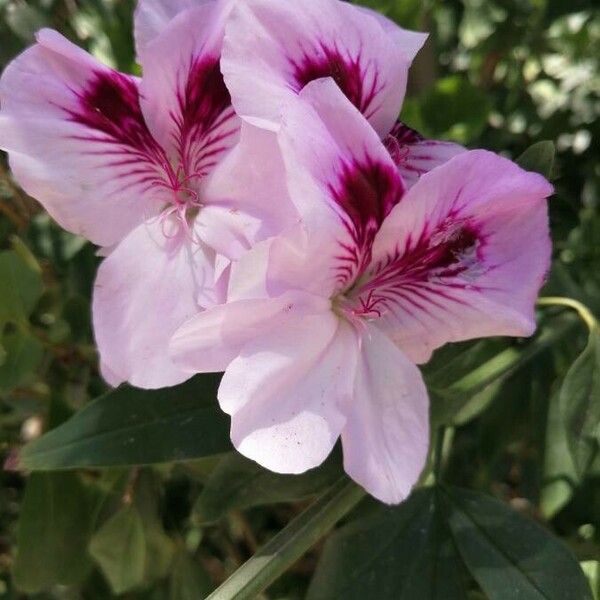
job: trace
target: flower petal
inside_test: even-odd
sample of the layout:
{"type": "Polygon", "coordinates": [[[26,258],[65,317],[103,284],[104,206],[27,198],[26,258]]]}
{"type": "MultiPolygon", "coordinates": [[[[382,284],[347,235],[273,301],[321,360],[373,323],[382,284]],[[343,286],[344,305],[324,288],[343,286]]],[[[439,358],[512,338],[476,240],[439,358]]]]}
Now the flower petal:
{"type": "Polygon", "coordinates": [[[291,292],[276,298],[253,298],[235,301],[212,307],[196,315],[180,327],[171,340],[170,353],[176,363],[189,372],[223,372],[239,354],[246,343],[273,329],[282,327],[290,320],[297,319],[302,316],[322,312],[328,308],[328,304],[322,299],[311,297],[305,294],[291,292]]]}
{"type": "Polygon", "coordinates": [[[212,3],[217,0],[139,0],[134,15],[134,33],[136,45],[136,52],[138,56],[148,43],[158,36],[171,20],[180,13],[190,8],[204,4],[212,3]]]}
{"type": "Polygon", "coordinates": [[[197,187],[204,176],[208,174],[237,140],[239,132],[239,120],[232,109],[230,96],[221,74],[219,64],[225,20],[232,0],[219,0],[214,2],[202,4],[178,14],[158,35],[141,50],[140,57],[144,75],[141,83],[142,109],[153,134],[180,168],[178,175],[191,187],[197,187]]]}
{"type": "Polygon", "coordinates": [[[239,142],[224,159],[208,179],[204,188],[204,196],[211,201],[199,214],[200,234],[207,244],[226,256],[235,259],[258,242],[278,234],[298,221],[298,214],[289,197],[285,170],[277,138],[274,133],[243,123],[239,142]]]}
{"type": "Polygon", "coordinates": [[[412,129],[399,120],[384,140],[385,145],[398,168],[403,180],[408,187],[412,187],[421,175],[446,162],[454,156],[467,150],[461,146],[451,142],[426,139],[413,129],[412,129]]]}
{"type": "Polygon", "coordinates": [[[107,68],[54,31],[42,30],[38,35],[38,43],[23,53],[7,67],[0,82],[0,147],[8,151],[13,172],[20,185],[31,195],[40,201],[48,211],[63,227],[100,245],[110,246],[118,242],[132,229],[158,210],[164,198],[164,190],[155,184],[163,181],[166,156],[148,130],[140,109],[137,79],[107,68]]]}
{"type": "Polygon", "coordinates": [[[390,333],[410,358],[418,362],[426,362],[433,350],[447,342],[496,335],[528,336],[535,330],[534,303],[548,268],[551,248],[549,235],[546,198],[552,193],[552,186],[540,175],[527,172],[508,160],[486,151],[473,151],[460,154],[422,177],[386,219],[375,241],[372,264],[364,278],[352,293],[364,316],[379,317],[374,322],[390,333]]]}
{"type": "Polygon", "coordinates": [[[309,83],[300,94],[300,100],[292,99],[285,105],[279,138],[287,171],[290,195],[306,227],[312,252],[306,257],[310,269],[316,260],[330,263],[327,275],[338,289],[344,289],[369,264],[372,241],[383,220],[400,200],[404,191],[403,183],[391,158],[376,134],[361,114],[346,99],[330,78],[309,83]]]}
{"type": "Polygon", "coordinates": [[[388,504],[396,504],[405,499],[416,482],[425,464],[429,444],[428,407],[427,392],[419,371],[395,345],[382,333],[375,329],[370,329],[363,337],[355,384],[354,395],[344,409],[347,422],[342,434],[344,467],[349,476],[366,489],[371,495],[388,504]]]}
{"type": "Polygon", "coordinates": [[[301,317],[247,343],[239,356],[229,366],[222,380],[218,396],[222,408],[232,415],[231,437],[234,444],[241,453],[269,469],[280,473],[301,473],[320,464],[331,451],[346,421],[338,406],[350,399],[358,345],[355,334],[349,325],[339,321],[330,311],[320,315],[301,317]]]}
{"type": "Polygon", "coordinates": [[[382,19],[377,19],[365,11],[339,0],[305,0],[298,2],[263,0],[247,0],[236,4],[228,23],[223,55],[223,71],[238,114],[259,126],[274,129],[279,127],[279,105],[289,95],[300,92],[307,83],[320,78],[332,77],[351,101],[369,120],[380,136],[387,134],[392,127],[400,110],[405,93],[408,67],[426,36],[404,31],[387,21],[387,27],[382,27],[382,19]],[[420,44],[415,44],[415,38],[421,36],[420,44]]]}
{"type": "Polygon", "coordinates": [[[162,230],[162,224],[156,221],[154,223],[141,225],[125,238],[100,265],[93,293],[93,317],[95,334],[104,371],[110,374],[110,382],[114,383],[117,378],[143,388],[157,388],[176,385],[191,376],[173,364],[168,353],[168,343],[175,330],[200,310],[197,300],[198,294],[213,285],[213,270],[214,254],[182,236],[167,240],[162,230]]]}

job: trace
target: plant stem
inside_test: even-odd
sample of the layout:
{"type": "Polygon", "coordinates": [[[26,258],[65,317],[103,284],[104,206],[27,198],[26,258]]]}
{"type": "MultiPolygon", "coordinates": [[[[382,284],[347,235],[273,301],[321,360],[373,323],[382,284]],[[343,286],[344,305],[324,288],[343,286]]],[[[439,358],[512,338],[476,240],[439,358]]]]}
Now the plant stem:
{"type": "Polygon", "coordinates": [[[292,521],[234,573],[216,590],[206,600],[249,600],[255,597],[266,588],[295,562],[322,537],[343,517],[351,511],[365,495],[364,490],[344,477],[335,484],[301,514],[292,521]]]}
{"type": "Polygon", "coordinates": [[[574,299],[566,297],[540,297],[536,303],[540,306],[563,306],[571,308],[577,311],[582,320],[585,322],[590,331],[590,332],[599,327],[598,322],[590,309],[580,302],[574,299]]]}

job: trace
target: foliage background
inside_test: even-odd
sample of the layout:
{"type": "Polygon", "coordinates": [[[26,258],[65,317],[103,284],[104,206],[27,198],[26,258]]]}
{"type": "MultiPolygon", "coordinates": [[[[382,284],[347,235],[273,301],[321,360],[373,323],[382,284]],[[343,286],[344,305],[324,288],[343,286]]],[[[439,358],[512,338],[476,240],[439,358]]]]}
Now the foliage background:
{"type": "MultiPolygon", "coordinates": [[[[308,499],[334,481],[340,470],[337,454],[319,471],[300,478],[274,477],[231,454],[147,467],[35,474],[6,470],[0,474],[0,598],[101,599],[124,594],[128,599],[203,598],[309,503],[308,499]]],[[[371,0],[367,2],[407,27],[430,32],[430,41],[414,65],[403,118],[423,133],[497,151],[516,157],[537,140],[554,140],[558,152],[552,174],[557,192],[550,205],[555,257],[545,294],[574,297],[600,316],[600,10],[592,0],[371,0]]],[[[438,353],[426,370],[432,396],[432,419],[445,426],[444,481],[493,495],[543,525],[567,545],[582,564],[596,595],[600,590],[600,460],[595,459],[600,433],[600,416],[594,414],[593,401],[600,403],[600,341],[585,363],[585,379],[564,390],[566,374],[589,340],[584,323],[564,309],[542,308],[541,334],[532,341],[497,340],[476,344],[460,344],[438,353]],[[571,426],[585,432],[585,444],[573,451],[571,426]],[[592,403],[584,410],[578,389],[592,403]]],[[[15,465],[15,449],[61,423],[107,389],[98,375],[90,319],[90,292],[98,261],[92,246],[58,228],[11,180],[4,156],[0,161],[0,450],[9,467],[15,465]]],[[[114,67],[136,73],[131,32],[133,0],[0,0],[0,69],[33,40],[36,29],[52,26],[114,67]]],[[[303,598],[323,549],[319,544],[265,593],[267,598],[303,598]]],[[[479,589],[477,572],[463,574],[465,598],[512,598],[505,592],[479,589]]],[[[347,518],[351,521],[378,509],[374,501],[366,500],[347,518]]],[[[216,382],[201,380],[197,388],[210,397],[216,382]]],[[[373,588],[373,598],[389,597],[373,588]]]]}

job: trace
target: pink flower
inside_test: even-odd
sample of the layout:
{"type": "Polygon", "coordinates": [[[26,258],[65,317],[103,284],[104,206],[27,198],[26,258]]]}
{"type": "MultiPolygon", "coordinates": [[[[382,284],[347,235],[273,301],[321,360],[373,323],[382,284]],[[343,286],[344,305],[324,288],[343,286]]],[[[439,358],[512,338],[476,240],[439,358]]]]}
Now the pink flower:
{"type": "Polygon", "coordinates": [[[246,180],[247,194],[234,205],[228,202],[230,183],[214,169],[227,162],[230,169],[238,159],[230,150],[240,137],[240,122],[233,109],[219,67],[224,25],[232,1],[144,0],[138,6],[135,25],[137,53],[144,72],[142,80],[108,68],[52,30],[41,30],[37,43],[8,65],[0,81],[0,146],[8,152],[15,179],[65,228],[98,244],[107,257],[99,268],[93,299],[94,327],[104,375],[113,385],[125,380],[142,387],[159,387],[176,384],[189,376],[172,363],[166,351],[168,340],[177,327],[204,306],[220,299],[227,262],[216,255],[215,248],[232,258],[256,236],[269,235],[268,211],[258,220],[252,205],[261,199],[252,184],[258,162],[265,162],[272,152],[264,132],[244,125],[240,145],[253,147],[253,162],[236,165],[236,178],[246,180]]]}
{"type": "Polygon", "coordinates": [[[279,127],[281,105],[286,99],[297,95],[308,82],[330,76],[346,96],[367,119],[387,146],[407,186],[411,186],[419,176],[464,150],[461,146],[448,142],[427,140],[397,120],[404,98],[409,66],[426,39],[426,34],[404,30],[377,12],[337,0],[305,0],[294,2],[275,0],[245,0],[235,5],[228,20],[223,51],[222,68],[237,113],[244,119],[260,127],[275,130],[279,127]]]}
{"type": "Polygon", "coordinates": [[[407,496],[424,465],[428,443],[428,398],[417,364],[427,360],[434,349],[447,342],[494,335],[527,336],[535,330],[534,302],[549,264],[550,246],[545,199],[553,189],[542,176],[526,172],[510,161],[486,151],[463,152],[423,176],[407,192],[395,164],[376,132],[329,78],[309,83],[296,97],[284,100],[279,137],[290,195],[303,221],[278,237],[259,243],[232,268],[228,301],[195,316],[177,332],[170,345],[175,358],[184,368],[198,372],[226,370],[219,391],[220,406],[232,416],[231,438],[240,452],[273,471],[298,474],[321,463],[341,436],[346,472],[378,499],[395,504],[407,496]]]}

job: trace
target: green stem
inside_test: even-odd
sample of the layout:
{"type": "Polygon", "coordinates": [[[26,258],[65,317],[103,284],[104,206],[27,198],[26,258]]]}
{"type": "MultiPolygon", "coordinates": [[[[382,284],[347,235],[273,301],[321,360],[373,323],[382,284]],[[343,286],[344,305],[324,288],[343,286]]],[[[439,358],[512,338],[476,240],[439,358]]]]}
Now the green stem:
{"type": "Polygon", "coordinates": [[[216,590],[206,600],[249,600],[256,597],[293,564],[322,537],[365,496],[365,491],[354,483],[342,478],[302,513],[291,522],[236,571],[216,590]]]}
{"type": "Polygon", "coordinates": [[[580,317],[586,324],[590,331],[593,331],[599,327],[598,322],[590,309],[580,302],[571,298],[565,297],[540,297],[537,302],[538,306],[564,306],[576,310],[580,317]]]}

